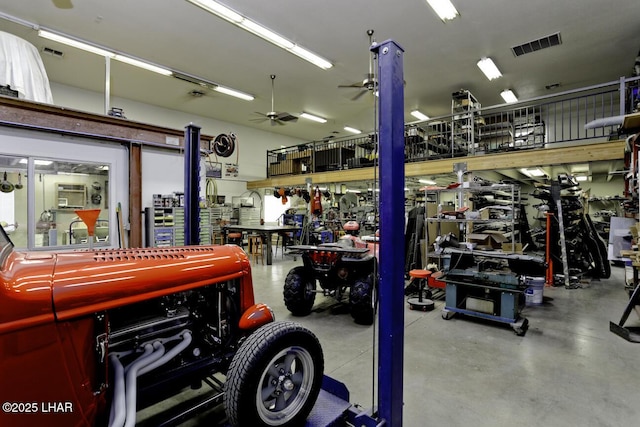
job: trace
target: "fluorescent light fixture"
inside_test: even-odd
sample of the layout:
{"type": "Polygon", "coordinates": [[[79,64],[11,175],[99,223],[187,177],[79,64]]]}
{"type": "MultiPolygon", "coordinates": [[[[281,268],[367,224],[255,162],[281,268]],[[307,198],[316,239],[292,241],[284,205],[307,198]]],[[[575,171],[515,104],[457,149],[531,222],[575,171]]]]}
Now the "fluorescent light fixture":
{"type": "Polygon", "coordinates": [[[361,131],[355,128],[350,127],[345,125],[344,130],[349,132],[351,133],[358,134],[362,133],[361,131]]]}
{"type": "Polygon", "coordinates": [[[502,76],[501,72],[499,70],[493,61],[489,58],[485,57],[478,61],[477,65],[486,76],[490,80],[496,79],[502,76]]]}
{"type": "MultiPolygon", "coordinates": [[[[35,165],[46,166],[50,165],[54,162],[47,160],[41,160],[37,159],[33,161],[35,165]]],[[[28,162],[29,161],[25,158],[23,158],[19,160],[19,164],[27,164],[28,162]]]]}
{"type": "Polygon", "coordinates": [[[250,32],[280,47],[288,50],[292,49],[295,45],[294,43],[279,35],[267,28],[261,25],[249,20],[245,19],[239,24],[244,28],[250,32]]]}
{"type": "MultiPolygon", "coordinates": [[[[245,100],[251,101],[255,99],[252,95],[232,89],[192,76],[184,75],[177,73],[181,76],[166,68],[118,53],[113,52],[79,40],[41,29],[38,32],[39,36],[80,49],[102,56],[108,57],[128,64],[154,72],[167,76],[174,76],[188,81],[195,82],[204,86],[214,86],[214,90],[221,93],[245,100]]],[[[207,4],[216,2],[206,0],[207,4]]],[[[224,17],[221,13],[217,15],[224,17]]],[[[237,15],[242,19],[242,15],[237,15]]],[[[227,14],[228,17],[233,15],[227,14]]]]}
{"type": "Polygon", "coordinates": [[[114,57],[114,59],[125,63],[163,75],[167,76],[171,76],[173,74],[171,70],[158,66],[136,59],[127,56],[116,54],[114,57]]]}
{"type": "Polygon", "coordinates": [[[241,99],[249,101],[255,100],[253,96],[233,89],[227,88],[223,86],[216,86],[214,89],[215,91],[241,99]]]}
{"type": "Polygon", "coordinates": [[[66,45],[93,53],[102,56],[112,58],[125,63],[164,75],[168,76],[172,75],[172,71],[143,61],[109,51],[105,49],[65,36],[45,30],[39,30],[38,35],[44,38],[61,43],[66,45]]]}
{"type": "Polygon", "coordinates": [[[453,19],[460,14],[450,0],[427,0],[427,2],[440,18],[440,19],[444,21],[453,19]]]}
{"type": "Polygon", "coordinates": [[[546,176],[546,174],[542,169],[535,167],[537,168],[526,168],[520,169],[521,172],[526,175],[530,177],[541,177],[546,176]]]}
{"type": "Polygon", "coordinates": [[[290,50],[290,52],[311,63],[323,69],[330,69],[333,65],[327,60],[300,46],[296,45],[290,50]]]}
{"type": "Polygon", "coordinates": [[[325,123],[328,121],[327,120],[321,117],[317,116],[304,112],[303,111],[300,115],[300,117],[310,120],[320,123],[325,123]]]}
{"type": "Polygon", "coordinates": [[[59,171],[58,170],[57,175],[74,176],[78,176],[87,177],[90,175],[86,173],[82,173],[68,172],[59,171]]]}
{"type": "Polygon", "coordinates": [[[588,173],[590,169],[589,164],[585,163],[581,164],[574,164],[570,166],[570,169],[571,173],[576,174],[581,172],[584,174],[588,174],[588,173]]]}
{"type": "Polygon", "coordinates": [[[518,101],[517,97],[515,95],[511,90],[508,89],[503,91],[500,94],[506,103],[514,103],[518,101]]]}
{"type": "Polygon", "coordinates": [[[39,30],[37,34],[41,37],[64,44],[70,46],[93,53],[99,55],[107,57],[114,57],[115,54],[106,50],[72,38],[48,31],[44,30],[39,30]]]}
{"type": "Polygon", "coordinates": [[[419,179],[418,182],[423,184],[430,185],[436,185],[436,181],[432,180],[424,179],[419,179]]]}
{"type": "Polygon", "coordinates": [[[284,49],[309,62],[323,69],[330,69],[333,65],[329,61],[310,51],[296,44],[266,27],[236,12],[224,5],[213,0],[186,0],[191,3],[215,15],[220,17],[245,30],[279,47],[284,49]]]}
{"type": "Polygon", "coordinates": [[[419,120],[425,121],[429,119],[429,117],[418,110],[412,110],[410,114],[419,120]]]}
{"type": "Polygon", "coordinates": [[[221,17],[235,24],[242,22],[244,19],[244,17],[231,9],[215,1],[209,0],[186,0],[202,8],[211,13],[221,17]]]}
{"type": "Polygon", "coordinates": [[[588,180],[588,176],[586,175],[578,175],[576,176],[575,177],[576,181],[583,182],[588,180]]]}

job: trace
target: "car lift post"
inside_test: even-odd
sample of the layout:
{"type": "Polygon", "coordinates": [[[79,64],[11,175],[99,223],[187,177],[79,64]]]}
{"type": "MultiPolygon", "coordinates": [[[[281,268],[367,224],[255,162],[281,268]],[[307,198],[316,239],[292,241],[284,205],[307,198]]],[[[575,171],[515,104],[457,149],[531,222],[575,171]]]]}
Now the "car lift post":
{"type": "Polygon", "coordinates": [[[380,185],[380,261],[379,304],[378,359],[378,406],[379,416],[389,426],[402,427],[403,391],[404,315],[404,180],[404,108],[403,49],[391,39],[371,47],[378,57],[379,105],[379,155],[380,185]]]}
{"type": "Polygon", "coordinates": [[[184,180],[184,245],[197,245],[200,243],[199,238],[199,225],[200,219],[199,202],[200,157],[200,127],[190,124],[185,127],[185,134],[184,141],[185,147],[184,180]]]}

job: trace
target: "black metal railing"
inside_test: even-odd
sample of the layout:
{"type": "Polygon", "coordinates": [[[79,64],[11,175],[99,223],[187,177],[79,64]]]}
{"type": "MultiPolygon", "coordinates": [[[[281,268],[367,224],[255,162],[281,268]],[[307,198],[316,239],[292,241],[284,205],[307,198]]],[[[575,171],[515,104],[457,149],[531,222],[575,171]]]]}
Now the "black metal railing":
{"type": "MultiPolygon", "coordinates": [[[[570,91],[511,104],[504,104],[468,111],[464,118],[459,114],[436,117],[425,121],[408,123],[405,127],[405,162],[411,162],[530,149],[543,149],[557,143],[617,139],[619,123],[608,122],[594,127],[586,127],[589,122],[609,120],[640,109],[640,76],[570,91]],[[465,138],[461,140],[459,136],[461,129],[465,138]]],[[[372,166],[377,157],[376,134],[370,133],[363,136],[310,142],[267,152],[267,177],[349,169],[372,166]]]]}

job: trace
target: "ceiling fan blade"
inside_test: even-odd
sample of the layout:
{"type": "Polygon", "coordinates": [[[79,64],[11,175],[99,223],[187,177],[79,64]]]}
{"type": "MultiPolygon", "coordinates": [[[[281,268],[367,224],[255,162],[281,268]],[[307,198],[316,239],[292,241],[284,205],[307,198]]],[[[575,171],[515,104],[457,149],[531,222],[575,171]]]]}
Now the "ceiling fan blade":
{"type": "Polygon", "coordinates": [[[350,99],[353,101],[355,101],[359,99],[369,91],[368,89],[363,89],[365,90],[362,90],[352,98],[350,99]]]}
{"type": "Polygon", "coordinates": [[[364,87],[364,84],[361,82],[357,83],[355,83],[348,85],[339,85],[338,88],[360,88],[364,87]]]}
{"type": "Polygon", "coordinates": [[[298,120],[298,117],[294,116],[287,112],[281,112],[276,115],[276,119],[285,122],[290,122],[288,121],[295,122],[298,120]]]}
{"type": "Polygon", "coordinates": [[[267,121],[269,118],[268,116],[262,113],[258,112],[255,112],[253,113],[261,117],[257,118],[252,118],[248,120],[250,121],[260,123],[267,121]]]}
{"type": "Polygon", "coordinates": [[[273,126],[280,125],[278,126],[283,126],[286,124],[280,120],[276,118],[274,118],[270,120],[270,125],[273,126]]]}

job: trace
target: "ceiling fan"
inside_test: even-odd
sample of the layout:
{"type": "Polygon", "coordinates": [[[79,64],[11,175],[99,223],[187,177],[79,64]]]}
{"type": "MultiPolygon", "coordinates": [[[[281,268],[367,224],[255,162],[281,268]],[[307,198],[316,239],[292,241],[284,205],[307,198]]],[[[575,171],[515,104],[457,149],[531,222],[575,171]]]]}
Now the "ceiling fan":
{"type": "MultiPolygon", "coordinates": [[[[354,83],[349,85],[339,85],[338,88],[356,88],[361,89],[351,100],[357,100],[365,94],[370,91],[373,93],[377,88],[378,83],[374,76],[373,69],[374,65],[373,64],[374,59],[373,52],[370,52],[369,58],[369,71],[366,75],[366,77],[363,81],[354,83]]],[[[370,29],[366,32],[369,38],[369,46],[371,46],[373,42],[372,36],[374,35],[374,30],[370,29]]]]}
{"type": "Polygon", "coordinates": [[[283,125],[287,122],[296,122],[298,119],[298,117],[294,116],[287,112],[276,112],[274,106],[274,81],[277,75],[270,75],[271,81],[271,110],[265,114],[258,112],[254,113],[263,117],[259,119],[251,119],[251,121],[262,122],[269,120],[272,126],[276,125],[283,125]]]}

